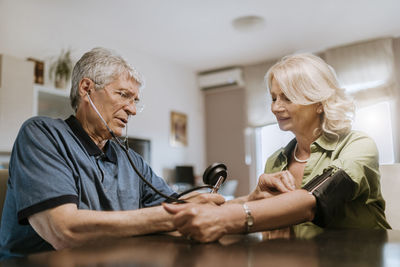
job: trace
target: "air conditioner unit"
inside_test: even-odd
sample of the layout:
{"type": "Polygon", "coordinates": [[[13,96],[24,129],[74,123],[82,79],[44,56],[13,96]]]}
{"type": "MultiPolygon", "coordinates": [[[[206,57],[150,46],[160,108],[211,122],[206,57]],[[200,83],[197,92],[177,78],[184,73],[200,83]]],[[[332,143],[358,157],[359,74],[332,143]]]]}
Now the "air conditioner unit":
{"type": "Polygon", "coordinates": [[[215,71],[202,73],[198,74],[198,82],[200,89],[204,90],[228,86],[244,86],[244,81],[242,75],[242,69],[238,67],[234,67],[236,68],[232,68],[215,71]]]}

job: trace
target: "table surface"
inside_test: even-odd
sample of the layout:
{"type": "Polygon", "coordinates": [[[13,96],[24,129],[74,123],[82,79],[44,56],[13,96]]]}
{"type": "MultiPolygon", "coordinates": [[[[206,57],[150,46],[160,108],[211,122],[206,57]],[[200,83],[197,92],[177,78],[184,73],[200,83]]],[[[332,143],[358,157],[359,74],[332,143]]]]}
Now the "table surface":
{"type": "Polygon", "coordinates": [[[106,241],[99,243],[78,248],[45,252],[29,255],[24,258],[7,260],[0,262],[0,266],[55,266],[59,267],[82,266],[203,266],[207,267],[216,266],[343,266],[400,266],[400,231],[388,230],[328,230],[310,239],[300,239],[293,237],[266,240],[267,235],[260,233],[245,235],[227,235],[218,242],[203,244],[188,240],[178,236],[161,234],[106,241]]]}

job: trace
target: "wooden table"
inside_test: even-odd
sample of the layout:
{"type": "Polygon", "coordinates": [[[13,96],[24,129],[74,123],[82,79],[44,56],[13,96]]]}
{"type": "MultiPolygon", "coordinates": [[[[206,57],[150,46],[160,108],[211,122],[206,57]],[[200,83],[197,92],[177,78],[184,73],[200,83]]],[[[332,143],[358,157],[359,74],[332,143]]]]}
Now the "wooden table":
{"type": "Polygon", "coordinates": [[[370,230],[329,230],[309,240],[293,238],[266,240],[261,233],[246,235],[234,235],[226,236],[218,242],[206,244],[200,244],[177,236],[165,235],[152,235],[114,240],[78,248],[32,254],[24,258],[0,262],[0,266],[55,266],[59,267],[82,266],[202,266],[206,267],[219,266],[233,267],[238,266],[355,266],[400,266],[400,231],[370,230]]]}

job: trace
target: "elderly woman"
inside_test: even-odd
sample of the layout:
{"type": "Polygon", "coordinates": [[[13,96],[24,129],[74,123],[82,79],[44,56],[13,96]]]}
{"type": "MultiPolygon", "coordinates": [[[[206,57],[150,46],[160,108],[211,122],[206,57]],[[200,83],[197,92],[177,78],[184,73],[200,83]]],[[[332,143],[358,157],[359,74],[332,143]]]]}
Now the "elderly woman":
{"type": "Polygon", "coordinates": [[[238,233],[271,230],[294,225],[295,233],[303,236],[317,233],[322,228],[350,228],[371,229],[390,228],[384,216],[385,203],[380,192],[378,153],[374,141],[365,134],[351,130],[351,118],[354,108],[353,103],[339,86],[333,69],[318,57],[310,54],[286,56],[268,71],[265,78],[272,100],[271,109],[277,120],[281,130],[294,132],[295,137],[287,146],[277,151],[266,161],[265,174],[260,176],[258,185],[252,194],[227,203],[221,206],[188,204],[182,205],[165,204],[166,211],[175,214],[174,224],[182,234],[203,242],[213,241],[228,233],[238,233]]]}

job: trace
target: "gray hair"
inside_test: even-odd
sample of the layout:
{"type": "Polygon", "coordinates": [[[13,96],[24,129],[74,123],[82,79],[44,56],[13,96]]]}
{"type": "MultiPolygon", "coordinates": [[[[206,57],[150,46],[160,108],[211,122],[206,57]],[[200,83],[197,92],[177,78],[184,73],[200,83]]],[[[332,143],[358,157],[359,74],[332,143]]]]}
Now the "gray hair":
{"type": "Polygon", "coordinates": [[[144,86],[144,82],[141,74],[127,63],[128,62],[115,52],[111,50],[99,47],[97,47],[84,54],[75,65],[72,74],[72,79],[70,95],[70,99],[72,108],[76,112],[80,102],[79,86],[80,81],[84,78],[89,78],[95,83],[95,90],[103,89],[106,85],[112,82],[120,76],[120,75],[125,74],[130,78],[134,79],[139,85],[141,90],[144,86]]]}
{"type": "Polygon", "coordinates": [[[273,79],[277,82],[285,96],[295,104],[306,105],[317,103],[321,103],[323,107],[321,130],[324,134],[336,136],[347,133],[351,130],[352,119],[354,115],[354,103],[350,97],[346,94],[344,89],[339,86],[334,69],[319,57],[311,54],[298,54],[284,57],[267,71],[265,78],[268,89],[271,89],[273,79]]]}

